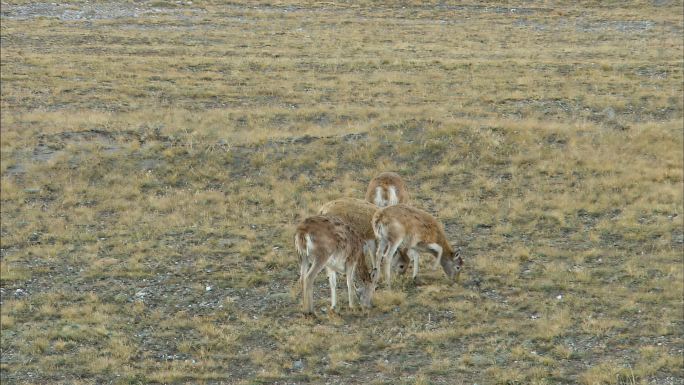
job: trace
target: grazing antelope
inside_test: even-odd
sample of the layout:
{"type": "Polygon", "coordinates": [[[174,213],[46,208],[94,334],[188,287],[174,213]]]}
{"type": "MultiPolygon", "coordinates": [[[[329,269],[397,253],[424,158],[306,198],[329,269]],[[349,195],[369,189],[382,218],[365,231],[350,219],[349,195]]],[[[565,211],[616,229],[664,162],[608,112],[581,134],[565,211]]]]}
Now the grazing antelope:
{"type": "Polygon", "coordinates": [[[405,183],[397,173],[391,172],[384,172],[379,174],[370,181],[366,194],[366,200],[374,204],[380,208],[407,202],[408,198],[408,194],[405,183]]]}
{"type": "Polygon", "coordinates": [[[322,269],[326,269],[330,284],[332,309],[336,310],[337,301],[336,284],[336,273],[342,273],[346,275],[350,309],[354,307],[354,279],[356,274],[364,284],[361,290],[361,306],[370,307],[372,298],[377,284],[377,269],[370,271],[363,255],[363,241],[356,231],[338,217],[318,215],[307,218],[300,223],[296,230],[294,239],[300,262],[300,282],[302,286],[304,313],[313,313],[313,287],[314,279],[322,269]]]}
{"type": "Polygon", "coordinates": [[[455,251],[447,241],[442,224],[436,220],[433,216],[426,212],[404,204],[401,204],[380,209],[373,216],[372,225],[379,243],[377,251],[378,255],[376,259],[385,263],[385,278],[388,288],[392,287],[390,275],[393,257],[397,250],[404,250],[413,262],[413,279],[417,277],[419,258],[418,250],[429,252],[436,257],[435,268],[439,263],[452,283],[459,277],[463,264],[463,260],[458,250],[455,251]]]}
{"type": "MultiPolygon", "coordinates": [[[[351,226],[362,238],[364,242],[364,251],[367,255],[373,268],[379,268],[379,261],[376,260],[376,241],[375,234],[371,225],[373,214],[379,209],[376,205],[360,199],[350,198],[343,198],[331,201],[325,204],[319,209],[318,214],[338,217],[351,226]]],[[[398,272],[402,275],[406,270],[410,261],[407,255],[400,250],[399,253],[399,259],[396,265],[398,272]]]]}
{"type": "MultiPolygon", "coordinates": [[[[366,194],[366,200],[373,203],[380,208],[407,202],[408,198],[408,194],[406,186],[402,178],[397,173],[391,172],[382,172],[372,179],[369,184],[366,194]]],[[[400,274],[404,274],[407,270],[410,261],[407,255],[402,251],[400,251],[399,258],[396,262],[396,269],[400,274]]],[[[374,260],[375,263],[380,262],[374,260]]]]}

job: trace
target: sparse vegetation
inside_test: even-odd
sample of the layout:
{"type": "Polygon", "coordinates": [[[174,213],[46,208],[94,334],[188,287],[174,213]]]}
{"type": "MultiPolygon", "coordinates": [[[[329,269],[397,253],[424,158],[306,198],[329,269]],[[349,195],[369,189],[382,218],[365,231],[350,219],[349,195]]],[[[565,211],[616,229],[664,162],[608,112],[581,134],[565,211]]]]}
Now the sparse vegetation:
{"type": "Polygon", "coordinates": [[[0,374],[3,384],[169,383],[494,384],[680,384],[683,377],[683,152],[682,1],[436,4],[413,2],[253,2],[175,1],[42,3],[12,0],[1,4],[1,87],[0,374]],[[344,196],[363,198],[369,179],[386,170],[399,172],[407,183],[413,204],[436,215],[444,223],[448,238],[459,240],[465,262],[461,283],[450,287],[441,270],[431,270],[431,258],[421,258],[420,286],[398,277],[392,291],[379,287],[375,308],[365,313],[322,313],[330,299],[325,274],[318,275],[314,291],[318,319],[302,318],[300,297],[292,294],[300,273],[292,243],[295,224],[327,201],[344,196]]]}

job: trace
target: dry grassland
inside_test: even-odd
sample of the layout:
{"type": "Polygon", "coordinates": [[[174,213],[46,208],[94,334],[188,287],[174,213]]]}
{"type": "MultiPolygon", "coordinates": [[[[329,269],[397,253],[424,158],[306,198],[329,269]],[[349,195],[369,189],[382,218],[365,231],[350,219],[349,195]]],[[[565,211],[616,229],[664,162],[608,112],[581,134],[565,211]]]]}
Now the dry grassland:
{"type": "Polygon", "coordinates": [[[683,37],[681,1],[425,4],[408,0],[383,6],[373,2],[176,2],[170,1],[41,3],[10,0],[2,3],[1,30],[1,347],[0,374],[3,384],[91,384],[195,383],[218,384],[683,384],[683,304],[683,37]],[[406,177],[414,204],[439,216],[453,242],[460,244],[466,262],[460,285],[450,286],[425,257],[418,285],[399,278],[394,290],[380,289],[369,314],[349,312],[343,299],[338,316],[322,311],[330,302],[324,273],[316,281],[317,319],[303,318],[294,288],[299,273],[291,238],[295,224],[328,200],[343,196],[362,197],[370,177],[389,169],[406,177]]]}

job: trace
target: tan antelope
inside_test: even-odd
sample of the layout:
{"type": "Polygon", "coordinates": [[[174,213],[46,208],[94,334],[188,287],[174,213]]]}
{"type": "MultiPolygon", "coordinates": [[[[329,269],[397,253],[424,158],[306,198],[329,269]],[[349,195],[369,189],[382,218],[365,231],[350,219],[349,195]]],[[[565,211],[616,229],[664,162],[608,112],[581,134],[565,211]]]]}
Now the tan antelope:
{"type": "Polygon", "coordinates": [[[439,263],[452,283],[459,277],[463,264],[463,260],[458,250],[454,250],[447,240],[442,224],[427,212],[404,204],[400,204],[380,209],[374,214],[372,225],[379,244],[377,251],[378,255],[377,260],[384,262],[386,286],[391,289],[391,279],[390,274],[393,261],[393,257],[397,250],[404,250],[413,262],[413,279],[417,277],[419,258],[418,250],[432,253],[436,257],[435,268],[439,263]]]}
{"type": "Polygon", "coordinates": [[[384,172],[379,174],[370,181],[366,194],[366,200],[376,205],[381,208],[402,203],[407,203],[408,199],[408,194],[405,183],[397,173],[391,172],[384,172]]]}
{"type": "MultiPolygon", "coordinates": [[[[371,225],[372,218],[378,207],[373,204],[363,200],[354,198],[343,198],[331,201],[325,204],[319,209],[318,214],[338,217],[348,224],[361,236],[364,241],[364,251],[371,262],[372,267],[380,269],[376,256],[376,241],[375,234],[371,225]]],[[[401,274],[405,272],[410,261],[407,255],[400,250],[398,262],[396,264],[397,271],[401,274]]]]}
{"type": "Polygon", "coordinates": [[[322,269],[326,269],[329,280],[331,292],[331,306],[334,311],[337,305],[336,278],[337,273],[342,273],[346,275],[349,303],[350,308],[355,308],[354,299],[354,279],[357,275],[364,285],[361,289],[361,305],[367,308],[371,306],[371,300],[377,284],[377,270],[370,270],[367,265],[363,253],[363,240],[359,234],[347,224],[339,218],[331,216],[316,215],[305,219],[297,226],[294,239],[300,262],[300,282],[302,286],[303,302],[303,309],[305,313],[312,314],[314,309],[313,298],[313,285],[315,278],[322,269]]]}
{"type": "MultiPolygon", "coordinates": [[[[408,193],[405,182],[397,173],[391,172],[382,172],[373,178],[369,183],[366,194],[366,201],[373,203],[380,208],[403,203],[407,203],[408,199],[408,193]]],[[[400,251],[399,258],[396,262],[396,269],[401,274],[405,273],[409,264],[409,257],[404,253],[400,251]]]]}

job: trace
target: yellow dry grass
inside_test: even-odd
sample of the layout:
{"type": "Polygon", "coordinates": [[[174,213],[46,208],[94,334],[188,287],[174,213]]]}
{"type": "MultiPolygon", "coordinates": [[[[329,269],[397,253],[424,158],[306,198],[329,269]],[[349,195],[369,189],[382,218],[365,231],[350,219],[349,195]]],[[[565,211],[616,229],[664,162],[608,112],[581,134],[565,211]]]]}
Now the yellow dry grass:
{"type": "MultiPolygon", "coordinates": [[[[74,2],[69,5],[12,0],[1,6],[0,199],[1,376],[3,383],[146,383],[519,384],[628,384],[675,383],[684,376],[682,365],[683,130],[682,1],[500,3],[363,2],[74,2]],[[291,238],[295,224],[326,202],[341,197],[362,197],[370,177],[390,169],[405,177],[413,203],[441,218],[450,239],[461,246],[466,265],[461,283],[453,286],[423,258],[418,285],[399,277],[395,291],[378,290],[375,309],[354,313],[347,310],[345,285],[339,285],[340,313],[303,319],[298,298],[290,295],[299,274],[291,238]]],[[[328,281],[321,274],[314,290],[317,310],[329,305],[328,281]]]]}

